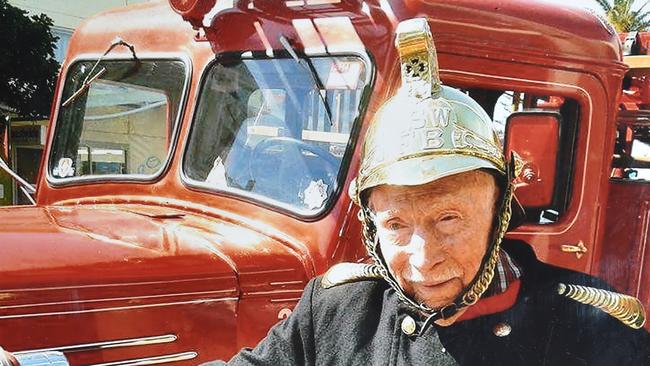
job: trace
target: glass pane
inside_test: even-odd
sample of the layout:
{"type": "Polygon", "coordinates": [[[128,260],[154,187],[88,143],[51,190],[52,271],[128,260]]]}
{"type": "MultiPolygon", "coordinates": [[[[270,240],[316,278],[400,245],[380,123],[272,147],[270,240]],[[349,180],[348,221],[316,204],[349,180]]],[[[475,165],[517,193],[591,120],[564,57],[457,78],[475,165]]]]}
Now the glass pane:
{"type": "Polygon", "coordinates": [[[322,208],[338,188],[337,177],[349,144],[354,122],[358,115],[362,91],[367,82],[364,62],[355,57],[320,57],[309,60],[312,67],[303,66],[292,59],[251,59],[215,64],[209,72],[202,90],[197,113],[184,161],[185,175],[197,184],[216,189],[225,189],[276,202],[302,212],[316,212],[322,208]]]}
{"type": "Polygon", "coordinates": [[[647,122],[647,111],[632,111],[634,112],[620,111],[619,124],[617,128],[617,137],[613,159],[612,168],[612,178],[627,180],[644,181],[650,181],[650,127],[647,122]]]}
{"type": "Polygon", "coordinates": [[[153,176],[161,170],[167,158],[180,104],[185,73],[182,61],[104,61],[92,71],[93,62],[81,62],[72,66],[68,77],[58,120],[53,149],[49,164],[50,174],[56,178],[110,175],[153,176]],[[101,75],[84,89],[84,80],[91,80],[97,74],[101,75]]]}

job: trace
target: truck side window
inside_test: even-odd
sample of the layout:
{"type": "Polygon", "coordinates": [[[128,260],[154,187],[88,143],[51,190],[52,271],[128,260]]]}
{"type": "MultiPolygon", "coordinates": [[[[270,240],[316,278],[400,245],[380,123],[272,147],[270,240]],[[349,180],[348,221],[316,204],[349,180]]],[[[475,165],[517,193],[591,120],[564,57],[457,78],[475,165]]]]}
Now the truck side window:
{"type": "Polygon", "coordinates": [[[345,165],[354,144],[354,127],[361,109],[361,96],[368,82],[367,65],[357,56],[310,57],[314,72],[290,58],[223,60],[217,62],[208,70],[201,92],[183,163],[183,171],[190,184],[211,190],[226,191],[282,207],[304,215],[313,215],[321,211],[339,190],[339,174],[347,169],[345,165]]]}
{"type": "MultiPolygon", "coordinates": [[[[511,91],[476,89],[468,89],[467,91],[474,99],[478,101],[493,119],[497,132],[497,136],[503,146],[508,118],[513,112],[528,112],[543,111],[560,113],[561,118],[558,157],[552,203],[545,207],[525,207],[527,222],[542,224],[549,224],[557,221],[565,211],[569,203],[570,199],[574,160],[574,147],[579,114],[579,107],[576,101],[565,97],[553,95],[535,95],[519,91],[511,91]]],[[[540,175],[544,172],[536,172],[540,175]]]]}
{"type": "Polygon", "coordinates": [[[112,60],[102,62],[93,70],[94,61],[80,61],[71,66],[68,72],[56,126],[53,148],[49,161],[49,175],[55,180],[97,176],[115,176],[152,177],[162,170],[166,162],[178,116],[185,77],[185,66],[181,61],[165,60],[148,61],[112,60]],[[83,84],[97,73],[101,74],[84,89],[83,84]]]}
{"type": "Polygon", "coordinates": [[[620,111],[616,134],[616,141],[612,164],[611,178],[618,180],[641,181],[650,181],[650,123],[648,123],[650,115],[647,111],[620,111]]]}

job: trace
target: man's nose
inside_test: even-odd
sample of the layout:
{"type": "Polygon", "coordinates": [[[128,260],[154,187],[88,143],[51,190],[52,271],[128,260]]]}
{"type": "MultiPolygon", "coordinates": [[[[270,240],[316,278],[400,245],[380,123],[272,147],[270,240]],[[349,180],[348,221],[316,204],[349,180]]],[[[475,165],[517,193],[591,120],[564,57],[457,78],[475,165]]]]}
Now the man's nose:
{"type": "Polygon", "coordinates": [[[431,230],[424,229],[414,232],[409,245],[412,249],[409,261],[412,266],[420,270],[428,269],[445,260],[445,253],[440,243],[431,230]]]}

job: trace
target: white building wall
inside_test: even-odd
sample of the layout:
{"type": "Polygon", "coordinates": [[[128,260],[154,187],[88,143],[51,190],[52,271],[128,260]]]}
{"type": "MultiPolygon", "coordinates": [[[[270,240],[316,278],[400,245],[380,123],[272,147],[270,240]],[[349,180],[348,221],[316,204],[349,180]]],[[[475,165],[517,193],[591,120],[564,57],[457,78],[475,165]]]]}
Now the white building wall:
{"type": "Polygon", "coordinates": [[[66,52],[69,40],[74,30],[84,19],[106,10],[138,3],[144,3],[152,0],[48,0],[9,0],[10,4],[27,11],[31,15],[37,15],[43,13],[52,18],[54,24],[53,33],[59,38],[55,52],[55,57],[58,62],[62,63],[66,52]]]}

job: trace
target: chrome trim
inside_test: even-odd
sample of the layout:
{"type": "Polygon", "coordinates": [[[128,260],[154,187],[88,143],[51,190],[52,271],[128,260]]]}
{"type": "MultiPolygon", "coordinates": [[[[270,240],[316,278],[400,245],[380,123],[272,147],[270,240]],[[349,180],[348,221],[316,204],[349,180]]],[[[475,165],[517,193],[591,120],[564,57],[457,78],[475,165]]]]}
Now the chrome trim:
{"type": "MultiPolygon", "coordinates": [[[[231,278],[223,274],[223,276],[186,279],[159,281],[142,281],[138,282],[116,283],[117,282],[98,284],[87,285],[69,286],[37,287],[33,287],[12,289],[0,289],[0,291],[7,291],[7,293],[40,291],[47,290],[74,290],[92,288],[92,289],[119,286],[130,286],[153,285],[162,285],[191,282],[200,282],[206,280],[221,280],[231,278]]],[[[277,270],[273,271],[269,271],[247,272],[247,274],[254,273],[252,274],[278,272],[287,270],[277,270]]]]}
{"type": "Polygon", "coordinates": [[[32,303],[16,305],[10,305],[4,306],[0,305],[0,310],[5,309],[15,309],[48,306],[76,304],[76,305],[83,304],[88,304],[115,301],[128,301],[150,299],[156,299],[174,297],[178,297],[194,295],[210,295],[229,294],[235,292],[234,288],[225,290],[206,291],[198,292],[176,293],[153,295],[135,296],[127,297],[105,298],[78,300],[65,301],[41,303],[32,303]]]}
{"type": "Polygon", "coordinates": [[[269,302],[274,303],[294,302],[298,302],[300,299],[300,297],[295,297],[297,298],[289,298],[283,299],[285,298],[279,299],[270,299],[269,302]]]}
{"type": "Polygon", "coordinates": [[[17,352],[13,352],[14,355],[22,355],[30,353],[58,351],[61,352],[72,352],[96,350],[125,347],[148,345],[174,342],[179,338],[173,334],[144,337],[125,339],[107,341],[74,345],[63,346],[30,350],[17,352]]]}
{"type": "Polygon", "coordinates": [[[175,302],[128,306],[114,307],[94,309],[69,311],[62,311],[39,313],[20,314],[12,315],[4,315],[0,316],[0,319],[7,319],[26,318],[46,316],[56,316],[74,314],[92,313],[114,311],[121,311],[129,309],[137,309],[154,307],[183,305],[192,304],[201,304],[226,301],[236,301],[240,298],[234,297],[224,297],[226,298],[210,299],[200,299],[196,300],[175,302]]]}
{"type": "MultiPolygon", "coordinates": [[[[148,61],[162,60],[181,61],[185,66],[184,81],[174,128],[165,162],[159,171],[151,175],[136,175],[132,174],[116,175],[96,175],[67,178],[57,178],[50,175],[49,163],[54,149],[50,149],[45,157],[45,166],[46,181],[55,187],[103,182],[144,182],[156,180],[162,176],[169,170],[178,144],[181,127],[186,110],[191,83],[193,68],[192,60],[189,55],[183,53],[152,52],[139,56],[139,60],[148,61]]],[[[65,75],[61,76],[60,92],[56,97],[55,111],[52,115],[51,124],[54,123],[54,130],[48,135],[48,147],[52,144],[58,125],[61,100],[70,67],[79,62],[97,60],[102,54],[84,53],[69,61],[66,66],[65,75]]],[[[125,61],[132,60],[131,54],[114,54],[103,57],[103,61],[125,61]]]]}
{"type": "Polygon", "coordinates": [[[302,280],[296,280],[292,281],[283,281],[273,282],[269,282],[269,285],[274,286],[293,285],[306,285],[306,282],[302,280]]]}
{"type": "Polygon", "coordinates": [[[149,357],[119,361],[89,365],[87,366],[140,366],[182,361],[194,359],[198,356],[198,352],[191,351],[190,352],[186,352],[167,355],[149,357]]]}
{"type": "Polygon", "coordinates": [[[263,296],[282,295],[290,294],[301,296],[304,290],[302,289],[290,289],[288,290],[275,290],[259,291],[243,292],[241,297],[263,296]]]}

